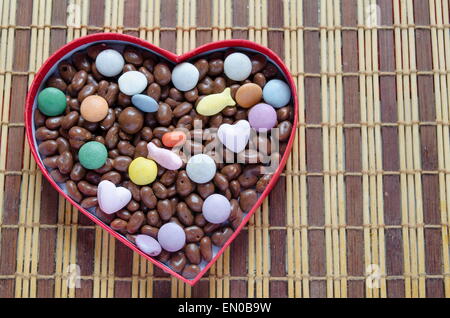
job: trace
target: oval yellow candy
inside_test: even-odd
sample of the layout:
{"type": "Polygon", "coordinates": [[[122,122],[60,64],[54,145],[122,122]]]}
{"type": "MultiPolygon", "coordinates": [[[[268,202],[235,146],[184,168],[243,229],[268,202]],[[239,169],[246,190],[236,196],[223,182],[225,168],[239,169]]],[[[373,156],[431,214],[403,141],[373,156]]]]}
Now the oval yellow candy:
{"type": "Polygon", "coordinates": [[[139,158],[134,159],[129,166],[128,171],[129,176],[131,181],[137,185],[146,185],[152,183],[156,179],[158,170],[156,163],[152,160],[141,157],[137,157],[139,158]]]}
{"type": "Polygon", "coordinates": [[[232,97],[230,88],[226,88],[222,93],[214,94],[209,95],[201,99],[196,108],[196,111],[200,114],[204,116],[212,116],[217,114],[221,112],[225,107],[230,106],[235,106],[236,104],[232,97]]]}

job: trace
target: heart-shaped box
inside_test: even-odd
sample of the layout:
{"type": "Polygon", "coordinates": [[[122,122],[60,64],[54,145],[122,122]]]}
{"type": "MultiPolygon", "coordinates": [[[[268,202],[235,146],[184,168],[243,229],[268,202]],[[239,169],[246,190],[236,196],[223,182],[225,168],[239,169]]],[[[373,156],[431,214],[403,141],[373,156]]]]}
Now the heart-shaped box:
{"type": "Polygon", "coordinates": [[[209,269],[236,237],[270,192],[276,183],[287,161],[294,140],[298,117],[298,100],[295,85],[288,69],[277,55],[268,48],[246,40],[225,40],[206,44],[180,56],[174,54],[136,37],[113,33],[98,33],[78,38],[63,46],[48,58],[36,74],[27,96],[25,111],[25,123],[27,138],[33,155],[43,174],[54,188],[67,200],[96,224],[100,226],[124,244],[160,268],[190,285],[194,285],[209,269]],[[37,106],[37,94],[43,87],[47,79],[54,71],[59,62],[69,57],[75,52],[99,43],[105,43],[113,45],[133,45],[150,51],[166,59],[174,65],[201,55],[206,55],[214,51],[224,50],[230,48],[235,48],[246,51],[256,52],[264,55],[280,69],[291,89],[294,112],[293,128],[283,155],[278,166],[265,190],[260,196],[254,206],[247,214],[240,225],[219,251],[217,247],[214,256],[211,261],[204,265],[200,273],[194,279],[187,279],[174,271],[166,265],[144,253],[122,235],[111,228],[90,212],[82,207],[67,195],[64,189],[53,180],[43,163],[37,148],[37,142],[35,138],[34,112],[37,106]]]}

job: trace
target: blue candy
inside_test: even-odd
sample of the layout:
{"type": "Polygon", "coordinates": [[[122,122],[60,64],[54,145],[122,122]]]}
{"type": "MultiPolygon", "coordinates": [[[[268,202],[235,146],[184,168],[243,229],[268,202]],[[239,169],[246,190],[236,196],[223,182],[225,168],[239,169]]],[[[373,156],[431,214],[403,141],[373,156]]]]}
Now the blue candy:
{"type": "Polygon", "coordinates": [[[137,107],[139,109],[144,112],[155,112],[158,110],[159,106],[157,102],[151,97],[143,94],[137,94],[132,96],[131,100],[133,105],[137,107]]]}
{"type": "Polygon", "coordinates": [[[263,89],[263,97],[265,102],[276,108],[280,108],[286,106],[289,102],[291,98],[291,91],[289,87],[286,83],[282,81],[277,79],[273,79],[266,84],[263,89]]]}

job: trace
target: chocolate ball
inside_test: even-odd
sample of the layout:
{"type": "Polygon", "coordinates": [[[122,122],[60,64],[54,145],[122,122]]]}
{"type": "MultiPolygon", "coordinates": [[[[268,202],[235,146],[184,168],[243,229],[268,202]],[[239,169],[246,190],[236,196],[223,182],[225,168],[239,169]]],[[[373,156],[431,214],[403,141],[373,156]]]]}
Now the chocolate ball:
{"type": "Polygon", "coordinates": [[[141,111],[133,107],[126,107],[120,114],[118,118],[119,124],[121,129],[126,133],[130,134],[134,134],[138,132],[142,129],[144,121],[144,117],[141,111]]]}

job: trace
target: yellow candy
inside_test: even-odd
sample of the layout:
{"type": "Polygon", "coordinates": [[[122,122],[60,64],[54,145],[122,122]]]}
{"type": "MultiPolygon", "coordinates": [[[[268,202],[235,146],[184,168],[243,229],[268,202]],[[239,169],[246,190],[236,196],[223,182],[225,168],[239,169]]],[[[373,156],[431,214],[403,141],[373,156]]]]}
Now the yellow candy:
{"type": "Polygon", "coordinates": [[[209,95],[201,99],[196,108],[196,111],[200,114],[204,116],[212,116],[217,114],[221,112],[225,107],[230,106],[235,106],[236,103],[231,96],[231,92],[230,88],[227,88],[221,93],[209,95]]]}
{"type": "Polygon", "coordinates": [[[137,185],[146,185],[152,183],[156,179],[158,170],[156,163],[152,160],[141,157],[137,157],[139,158],[134,159],[129,166],[128,171],[129,176],[131,181],[137,185]]]}

